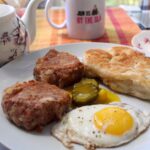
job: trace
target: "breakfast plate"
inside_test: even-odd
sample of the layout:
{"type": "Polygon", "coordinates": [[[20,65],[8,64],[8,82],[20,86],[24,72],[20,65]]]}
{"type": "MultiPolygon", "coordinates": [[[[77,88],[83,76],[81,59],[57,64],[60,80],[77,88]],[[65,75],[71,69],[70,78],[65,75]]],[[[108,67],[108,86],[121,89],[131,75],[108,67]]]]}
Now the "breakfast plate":
{"type": "MultiPolygon", "coordinates": [[[[35,150],[51,150],[49,149],[56,150],[64,150],[68,149],[66,148],[56,139],[50,135],[50,131],[51,125],[46,126],[43,130],[43,131],[39,133],[35,132],[28,132],[24,130],[18,128],[14,125],[8,121],[3,112],[1,106],[0,108],[0,143],[12,150],[26,150],[30,149],[35,150]]],[[[0,77],[1,81],[0,88],[0,95],[2,99],[2,93],[5,88],[19,81],[26,81],[30,79],[33,79],[33,69],[35,65],[36,59],[44,55],[50,48],[46,48],[41,50],[37,52],[30,53],[18,58],[15,60],[6,65],[0,69],[0,77]]],[[[78,57],[79,57],[81,61],[83,55],[86,50],[95,48],[106,49],[106,50],[114,46],[121,46],[117,44],[101,43],[77,43],[75,44],[68,44],[57,46],[55,46],[56,50],[61,51],[65,51],[77,56],[78,57]]],[[[128,149],[136,150],[140,150],[142,149],[147,150],[149,149],[150,141],[150,129],[148,129],[148,130],[131,142],[122,146],[111,149],[121,150],[130,150],[128,149]]],[[[150,102],[144,101],[143,101],[139,99],[124,95],[119,94],[121,101],[132,105],[144,111],[148,111],[149,113],[150,107],[150,102]]],[[[81,150],[85,149],[84,147],[77,145],[76,144],[74,150],[81,150]]],[[[103,150],[107,150],[105,149],[100,149],[103,150]]]]}

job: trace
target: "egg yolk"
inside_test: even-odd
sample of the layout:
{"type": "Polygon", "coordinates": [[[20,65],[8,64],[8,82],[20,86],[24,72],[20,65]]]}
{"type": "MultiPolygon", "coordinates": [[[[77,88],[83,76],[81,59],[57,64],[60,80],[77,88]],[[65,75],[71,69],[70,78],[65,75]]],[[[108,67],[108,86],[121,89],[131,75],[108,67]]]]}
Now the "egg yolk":
{"type": "Polygon", "coordinates": [[[115,135],[117,136],[122,135],[127,132],[131,129],[132,129],[134,122],[132,116],[125,110],[119,107],[108,107],[99,111],[94,114],[94,124],[98,130],[99,130],[107,134],[115,135]]]}

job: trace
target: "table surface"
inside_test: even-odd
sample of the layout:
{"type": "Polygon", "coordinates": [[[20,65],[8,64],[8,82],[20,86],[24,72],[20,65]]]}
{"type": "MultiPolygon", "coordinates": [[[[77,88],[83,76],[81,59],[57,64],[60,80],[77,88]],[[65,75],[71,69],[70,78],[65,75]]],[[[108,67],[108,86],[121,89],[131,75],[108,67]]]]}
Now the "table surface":
{"type": "MultiPolygon", "coordinates": [[[[121,44],[130,45],[132,37],[136,34],[141,30],[138,26],[138,25],[134,23],[123,9],[119,8],[107,8],[106,12],[105,23],[105,34],[100,38],[93,40],[79,40],[70,38],[67,33],[66,28],[62,29],[56,29],[50,26],[48,23],[44,14],[44,10],[37,10],[37,32],[35,40],[30,47],[30,51],[35,51],[46,47],[68,43],[83,42],[105,42],[121,44]]],[[[65,18],[65,14],[64,9],[60,8],[62,9],[54,9],[50,12],[54,22],[59,23],[63,22],[65,18]]]]}

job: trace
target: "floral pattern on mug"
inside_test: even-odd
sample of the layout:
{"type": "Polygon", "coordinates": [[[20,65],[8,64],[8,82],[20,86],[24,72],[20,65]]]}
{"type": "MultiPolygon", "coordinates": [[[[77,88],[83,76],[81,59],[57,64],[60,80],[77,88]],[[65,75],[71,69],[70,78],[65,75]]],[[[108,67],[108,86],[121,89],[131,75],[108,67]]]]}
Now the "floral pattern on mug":
{"type": "Polygon", "coordinates": [[[11,41],[11,37],[9,36],[8,32],[4,32],[0,38],[0,43],[3,43],[4,45],[8,44],[6,43],[11,41]]]}
{"type": "MultiPolygon", "coordinates": [[[[25,28],[25,26],[22,21],[18,18],[16,16],[16,19],[14,21],[14,29],[13,27],[12,31],[4,31],[0,36],[0,45],[7,49],[8,52],[9,50],[9,56],[8,56],[6,61],[4,62],[6,63],[14,59],[18,56],[22,55],[25,51],[27,47],[28,43],[27,38],[28,40],[28,34],[25,28]]],[[[1,62],[0,65],[1,65],[5,64],[1,62]]]]}

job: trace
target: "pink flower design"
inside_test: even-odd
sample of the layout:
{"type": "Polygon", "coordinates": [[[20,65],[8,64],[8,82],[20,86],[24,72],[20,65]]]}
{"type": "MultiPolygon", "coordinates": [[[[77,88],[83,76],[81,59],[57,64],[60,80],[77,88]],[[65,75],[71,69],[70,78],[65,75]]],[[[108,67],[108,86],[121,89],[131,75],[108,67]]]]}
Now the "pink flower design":
{"type": "Polygon", "coordinates": [[[147,44],[145,43],[150,43],[150,39],[146,37],[145,39],[144,37],[144,43],[147,44]]]}
{"type": "Polygon", "coordinates": [[[139,44],[138,42],[137,47],[140,49],[142,49],[140,42],[139,44]]]}

